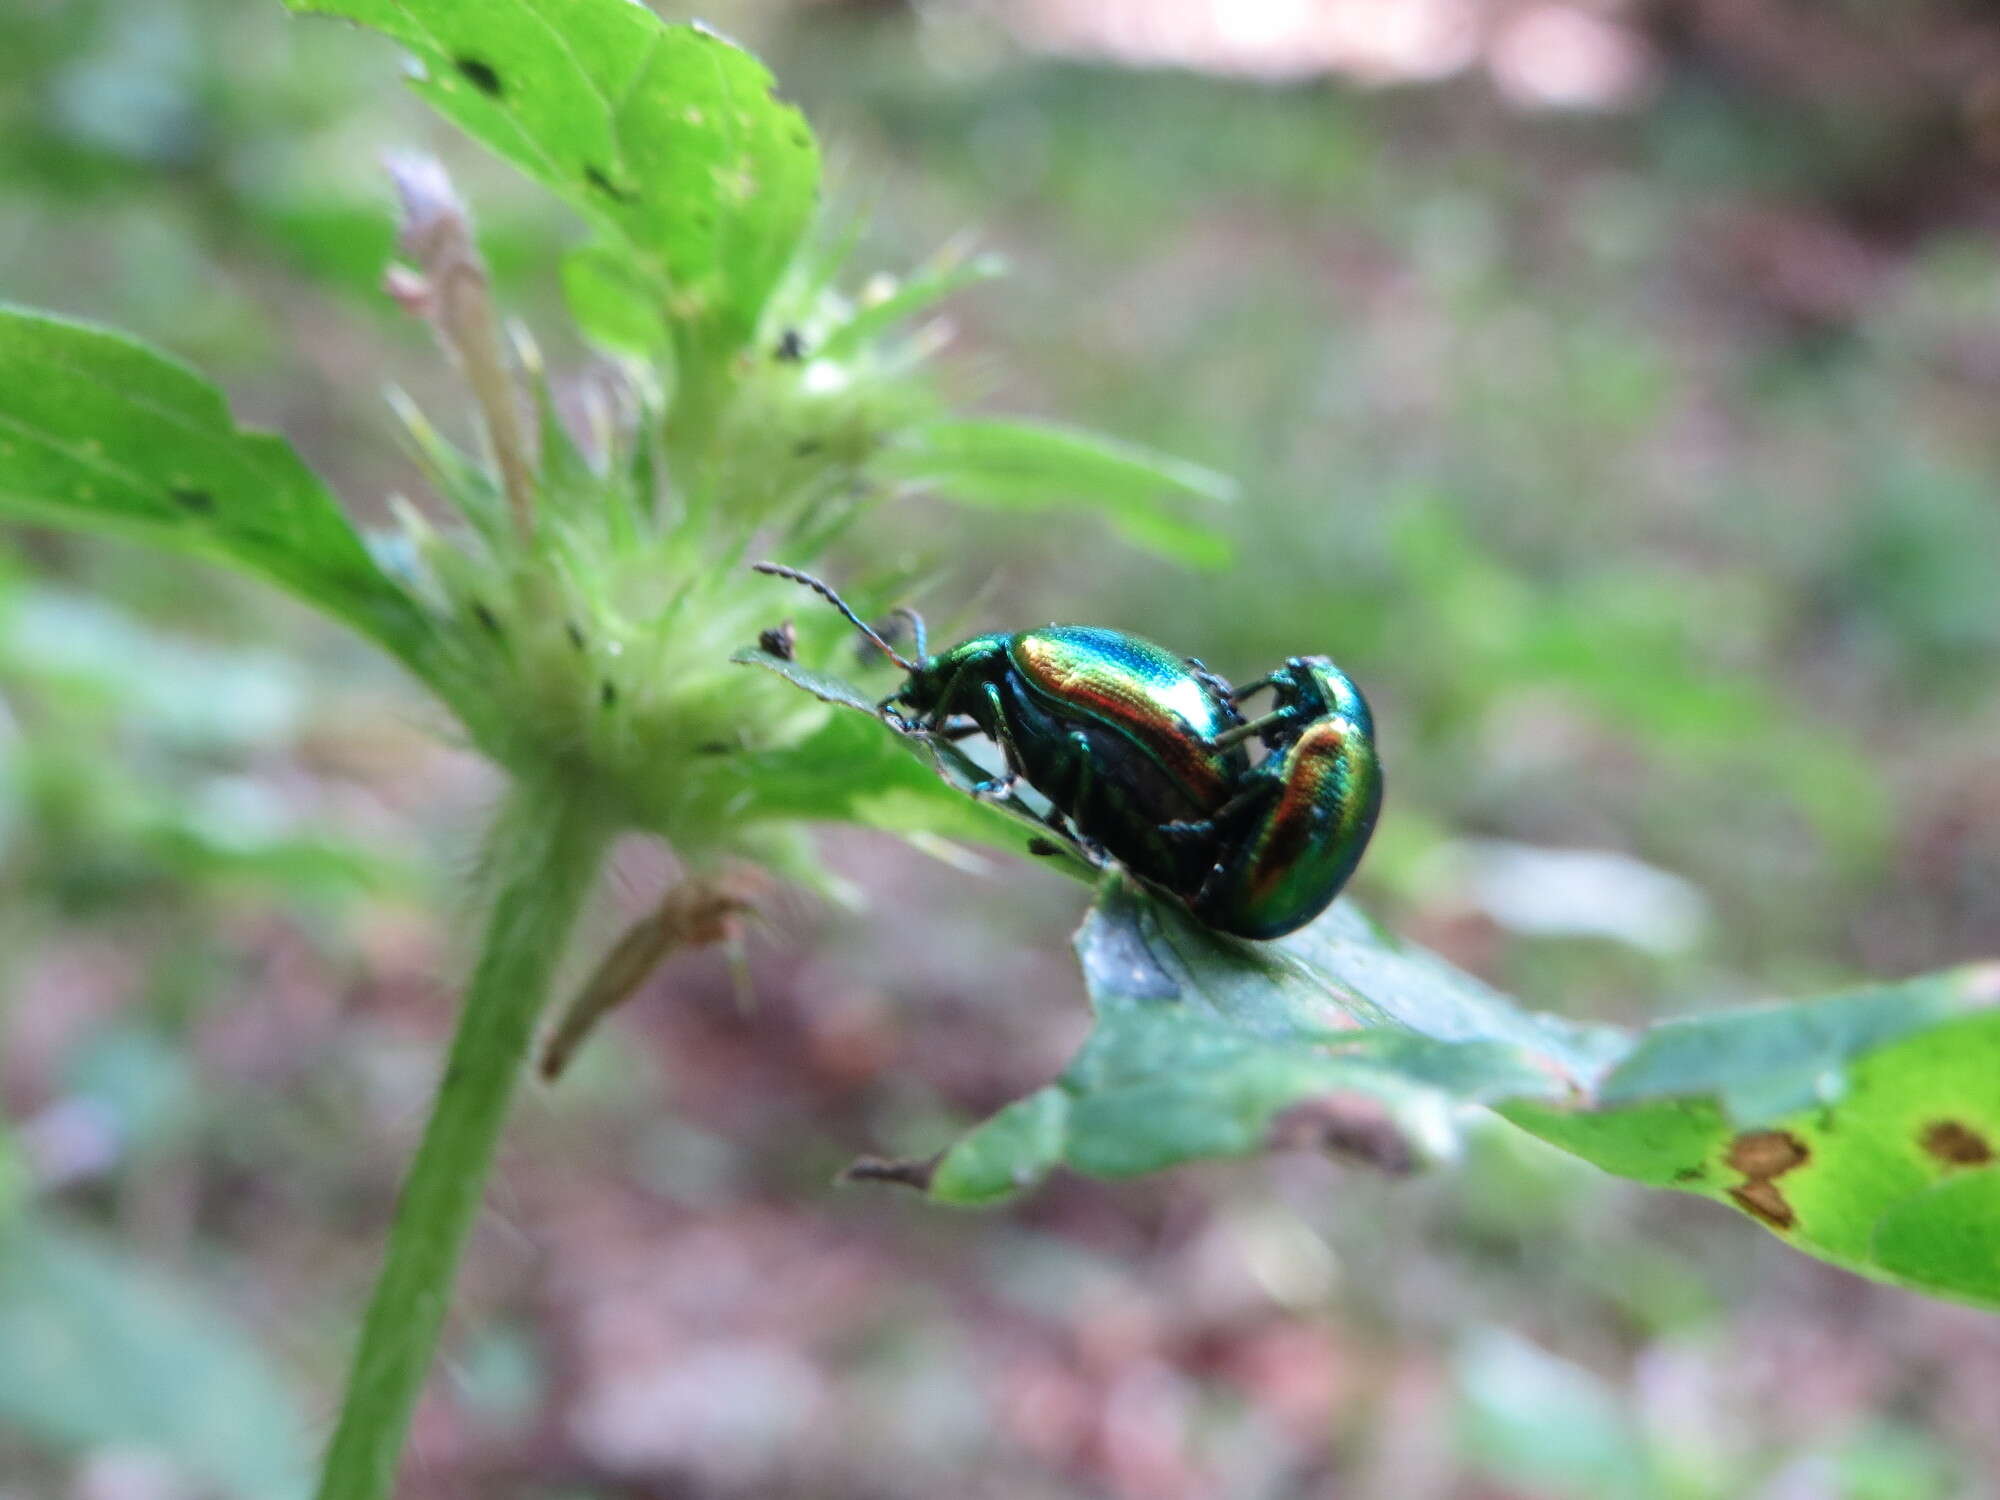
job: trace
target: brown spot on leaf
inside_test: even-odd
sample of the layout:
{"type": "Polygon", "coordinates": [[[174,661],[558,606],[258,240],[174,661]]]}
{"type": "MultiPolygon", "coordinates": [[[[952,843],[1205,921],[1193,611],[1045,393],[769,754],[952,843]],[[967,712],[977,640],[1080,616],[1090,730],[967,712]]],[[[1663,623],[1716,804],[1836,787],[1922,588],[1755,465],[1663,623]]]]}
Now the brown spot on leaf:
{"type": "Polygon", "coordinates": [[[1767,1130],[1742,1133],[1732,1142],[1727,1159],[1729,1166],[1755,1181],[1767,1181],[1805,1163],[1809,1157],[1808,1148],[1795,1136],[1785,1131],[1767,1130]]]}
{"type": "Polygon", "coordinates": [[[1342,1091],[1306,1100],[1281,1111],[1273,1120],[1266,1142],[1273,1149],[1320,1149],[1351,1157],[1391,1175],[1407,1175],[1416,1169],[1420,1161],[1412,1141],[1381,1100],[1359,1091],[1342,1091]]]}
{"type": "Polygon", "coordinates": [[[1921,1137],[1922,1148],[1930,1155],[1947,1166],[1984,1166],[1996,1159],[1994,1149],[1985,1136],[1957,1120],[1941,1120],[1928,1126],[1921,1137]]]}
{"type": "Polygon", "coordinates": [[[1739,1206],[1775,1229],[1788,1230],[1796,1225],[1796,1215],[1778,1187],[1768,1180],[1753,1180],[1730,1190],[1730,1196],[1739,1206]]]}
{"type": "Polygon", "coordinates": [[[1789,1132],[1774,1130],[1744,1132],[1732,1141],[1726,1160],[1731,1168],[1744,1174],[1748,1180],[1728,1192],[1738,1205],[1773,1228],[1785,1231],[1795,1226],[1798,1218],[1773,1179],[1805,1163],[1811,1154],[1805,1144],[1789,1132]]]}

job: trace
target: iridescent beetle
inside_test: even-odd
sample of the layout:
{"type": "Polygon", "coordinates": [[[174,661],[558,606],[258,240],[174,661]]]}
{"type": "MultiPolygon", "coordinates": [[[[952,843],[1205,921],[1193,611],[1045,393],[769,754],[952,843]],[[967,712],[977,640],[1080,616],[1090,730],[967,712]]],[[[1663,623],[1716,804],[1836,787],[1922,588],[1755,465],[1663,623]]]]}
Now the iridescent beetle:
{"type": "Polygon", "coordinates": [[[921,618],[908,610],[916,656],[903,656],[820,579],[780,565],[759,562],[755,569],[812,588],[909,675],[877,709],[899,731],[955,739],[979,731],[996,741],[1007,771],[974,787],[976,796],[1000,797],[1023,781],[1049,801],[1053,829],[1115,859],[1134,875],[1173,896],[1209,927],[1244,938],[1271,939],[1304,926],[1329,905],[1359,863],[1378,815],[1383,787],[1369,709],[1354,683],[1325,656],[1293,657],[1277,670],[1240,688],[1140,637],[1099,627],[1065,625],[977,636],[931,656],[921,618]],[[1265,689],[1273,694],[1272,710],[1246,722],[1239,704],[1265,689]],[[1260,740],[1266,754],[1253,764],[1247,745],[1260,740]]]}

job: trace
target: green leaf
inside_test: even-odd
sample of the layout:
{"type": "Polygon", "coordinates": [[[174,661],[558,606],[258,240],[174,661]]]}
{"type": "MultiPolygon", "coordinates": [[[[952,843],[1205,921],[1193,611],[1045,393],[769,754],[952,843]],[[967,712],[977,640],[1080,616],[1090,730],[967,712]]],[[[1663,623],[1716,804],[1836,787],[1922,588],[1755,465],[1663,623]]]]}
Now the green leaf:
{"type": "Polygon", "coordinates": [[[1989,966],[1942,973],[1860,992],[1669,1022],[1647,1034],[1601,1084],[1594,1109],[1554,1110],[1525,1102],[1506,1105],[1507,1118],[1605,1168],[1650,1184],[1682,1188],[1733,1205],[1798,1247],[1856,1272],[2000,1307],[2000,1242],[1988,1235],[2000,1166],[2000,969],[1989,966]]]}
{"type": "Polygon", "coordinates": [[[1235,499],[1234,483],[1217,473],[1140,447],[1064,427],[1018,420],[942,420],[922,424],[877,458],[874,470],[886,478],[934,488],[954,499],[1005,510],[1034,511],[1062,507],[1100,511],[1131,543],[1196,567],[1220,567],[1230,560],[1226,540],[1180,515],[1175,503],[1191,500],[1221,503],[1235,499]]]}
{"type": "Polygon", "coordinates": [[[701,26],[668,24],[630,0],[289,0],[295,11],[345,17],[386,33],[413,53],[423,69],[414,86],[438,111],[559,196],[622,245],[677,321],[701,327],[726,349],[746,342],[815,212],[820,169],[817,145],[800,111],[777,97],[772,76],[756,58],[701,26]]]}
{"type": "Polygon", "coordinates": [[[886,332],[958,290],[1001,275],[1005,267],[997,257],[984,256],[965,261],[950,255],[914,275],[878,300],[867,302],[824,338],[813,357],[838,361],[852,357],[886,332]]]}
{"type": "Polygon", "coordinates": [[[0,508],[40,522],[110,531],[226,560],[278,583],[381,643],[427,679],[433,676],[433,634],[422,612],[379,568],[328,492],[281,437],[236,427],[219,392],[187,368],[123,336],[99,328],[0,306],[0,508]]]}
{"type": "Polygon", "coordinates": [[[228,1310],[91,1237],[30,1214],[0,1225],[0,1391],[0,1423],[60,1447],[129,1445],[157,1451],[188,1475],[244,1500],[280,1500],[305,1493],[310,1454],[299,1404],[278,1372],[233,1328],[228,1310]]]}
{"type": "Polygon", "coordinates": [[[611,353],[656,358],[671,347],[671,336],[657,298],[626,256],[606,246],[592,245],[568,253],[562,264],[562,284],[571,315],[582,334],[611,353]]]}
{"type": "Polygon", "coordinates": [[[1097,1023],[1079,1054],[1050,1087],[1004,1110],[945,1152],[929,1182],[932,1196],[959,1204],[996,1201],[1030,1186],[1058,1164],[1106,1178],[1290,1144],[1322,1144],[1397,1171],[1450,1156],[1461,1109],[1479,1104],[1601,1168],[1648,1184],[1699,1193],[1743,1211],[1802,1250],[1871,1277],[2000,1308],[2000,965],[1959,970],[1853,993],[1668,1022],[1640,1035],[1538,1014],[1370,923],[1345,901],[1304,930],[1272,943],[1246,943],[1205,930],[1177,907],[1112,876],[1076,940],[1097,1023]]]}
{"type": "Polygon", "coordinates": [[[1393,942],[1345,902],[1291,941],[1257,945],[1220,935],[1116,876],[1107,881],[1076,942],[1097,1021],[1092,1035],[1061,1077],[1026,1109],[1036,1128],[1025,1131],[1017,1104],[946,1153],[931,1184],[932,1195],[954,1202],[985,1202],[1026,1187],[1059,1161],[1094,1176],[1125,1176],[1203,1157],[1250,1153],[1275,1143],[1319,1141],[1402,1171],[1451,1153],[1457,1144],[1452,1113],[1457,1104],[1527,1096],[1559,1099],[1575,1093],[1621,1039],[1519,1011],[1495,992],[1422,951],[1393,942]]]}

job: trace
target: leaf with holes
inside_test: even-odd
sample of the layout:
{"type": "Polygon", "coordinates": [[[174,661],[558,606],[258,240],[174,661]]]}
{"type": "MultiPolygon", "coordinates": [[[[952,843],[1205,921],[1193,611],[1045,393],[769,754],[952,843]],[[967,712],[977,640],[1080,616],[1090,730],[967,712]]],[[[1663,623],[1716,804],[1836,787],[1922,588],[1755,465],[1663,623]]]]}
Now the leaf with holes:
{"type": "Polygon", "coordinates": [[[435,680],[435,637],[423,612],[383,573],[322,484],[281,437],[237,427],[216,389],[182,365],[120,334],[58,318],[0,306],[0,508],[41,522],[111,531],[227,560],[272,580],[375,639],[427,679],[435,680]]]}
{"type": "Polygon", "coordinates": [[[757,59],[705,27],[665,23],[633,0],[372,0],[286,0],[293,10],[346,18],[385,33],[413,53],[423,69],[415,86],[438,111],[569,203],[627,252],[678,323],[701,330],[701,342],[732,350],[747,341],[815,212],[820,172],[818,146],[800,111],[777,97],[773,77],[757,59]]]}

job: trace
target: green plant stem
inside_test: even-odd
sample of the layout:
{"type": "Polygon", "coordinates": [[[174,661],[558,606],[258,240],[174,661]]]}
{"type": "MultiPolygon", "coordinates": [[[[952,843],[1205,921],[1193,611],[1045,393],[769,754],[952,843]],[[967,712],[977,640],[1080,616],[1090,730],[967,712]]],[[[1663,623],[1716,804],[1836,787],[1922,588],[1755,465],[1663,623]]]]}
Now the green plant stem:
{"type": "Polygon", "coordinates": [[[401,1193],[384,1264],[365,1319],[318,1492],[319,1500],[388,1500],[408,1428],[432,1358],[465,1239],[478,1211],[499,1138],[562,952],[607,844],[609,829],[591,811],[561,792],[523,786],[515,791],[490,837],[488,865],[493,894],[480,955],[463,1006],[435,1104],[401,1193]]]}

